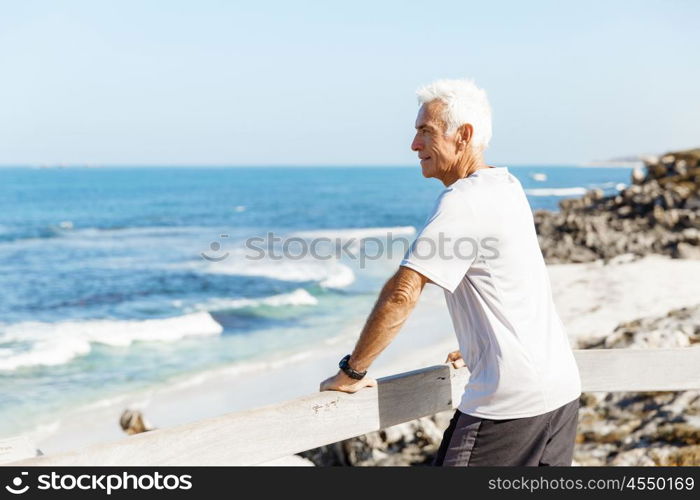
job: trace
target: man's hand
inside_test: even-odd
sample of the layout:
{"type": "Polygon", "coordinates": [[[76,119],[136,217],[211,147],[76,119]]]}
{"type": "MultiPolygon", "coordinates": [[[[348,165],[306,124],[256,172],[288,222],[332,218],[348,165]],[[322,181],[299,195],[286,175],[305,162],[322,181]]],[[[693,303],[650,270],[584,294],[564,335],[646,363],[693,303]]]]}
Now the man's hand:
{"type": "Polygon", "coordinates": [[[320,391],[339,391],[349,393],[354,393],[365,387],[375,387],[377,384],[376,380],[368,377],[358,380],[352,378],[348,376],[340,370],[337,374],[323,381],[320,385],[320,391]]]}
{"type": "Polygon", "coordinates": [[[454,368],[458,369],[464,367],[466,365],[459,350],[455,350],[457,351],[450,352],[447,356],[445,363],[451,363],[454,368]]]}
{"type": "MultiPolygon", "coordinates": [[[[367,320],[354,349],[351,354],[351,366],[356,370],[362,372],[368,370],[373,361],[393,339],[415,306],[424,286],[429,281],[426,277],[410,268],[401,266],[397,272],[389,279],[382,289],[375,305],[367,320]]],[[[338,374],[323,381],[320,386],[321,391],[331,390],[354,393],[365,387],[373,387],[377,384],[375,380],[366,377],[359,381],[348,376],[340,370],[338,374]]]]}

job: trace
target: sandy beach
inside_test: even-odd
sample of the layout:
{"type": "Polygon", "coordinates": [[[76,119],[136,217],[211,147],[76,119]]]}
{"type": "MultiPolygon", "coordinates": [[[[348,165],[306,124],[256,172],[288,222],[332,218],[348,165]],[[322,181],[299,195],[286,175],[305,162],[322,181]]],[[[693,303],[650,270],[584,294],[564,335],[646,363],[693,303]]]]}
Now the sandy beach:
{"type": "MultiPolygon", "coordinates": [[[[278,402],[315,392],[321,380],[334,373],[338,359],[352,348],[362,325],[359,323],[345,326],[342,333],[313,350],[244,365],[235,365],[183,379],[169,386],[124,395],[93,403],[47,423],[28,435],[29,439],[46,454],[80,448],[90,444],[118,439],[124,436],[118,425],[119,416],[125,408],[140,409],[153,426],[162,428],[240,410],[278,402]]],[[[601,262],[550,265],[549,269],[554,297],[560,315],[567,328],[572,347],[610,334],[618,323],[644,317],[665,314],[668,310],[696,304],[700,291],[700,260],[681,260],[651,255],[635,261],[624,259],[605,265],[601,262]]],[[[443,362],[447,352],[457,347],[441,289],[430,284],[424,292],[418,306],[395,341],[378,359],[370,374],[379,377],[443,362]]]]}

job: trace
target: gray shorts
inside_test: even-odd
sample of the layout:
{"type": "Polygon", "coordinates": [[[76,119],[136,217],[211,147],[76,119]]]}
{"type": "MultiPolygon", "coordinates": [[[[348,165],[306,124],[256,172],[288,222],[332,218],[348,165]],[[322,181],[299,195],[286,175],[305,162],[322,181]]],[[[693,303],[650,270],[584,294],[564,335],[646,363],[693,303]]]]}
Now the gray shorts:
{"type": "Polygon", "coordinates": [[[437,466],[571,466],[578,419],[579,398],[565,405],[545,414],[530,417],[502,420],[486,419],[465,414],[457,410],[444,434],[442,442],[433,464],[437,466]]]}

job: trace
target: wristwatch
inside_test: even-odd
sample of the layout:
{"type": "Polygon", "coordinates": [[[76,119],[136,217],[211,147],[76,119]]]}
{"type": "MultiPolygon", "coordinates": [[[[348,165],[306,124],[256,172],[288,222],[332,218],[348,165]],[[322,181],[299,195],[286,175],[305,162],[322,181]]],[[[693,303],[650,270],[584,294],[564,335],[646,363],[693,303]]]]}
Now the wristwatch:
{"type": "Polygon", "coordinates": [[[360,372],[355,370],[349,366],[349,362],[351,355],[349,354],[343,357],[339,363],[339,367],[345,374],[354,379],[359,380],[363,379],[367,373],[367,371],[360,372]]]}

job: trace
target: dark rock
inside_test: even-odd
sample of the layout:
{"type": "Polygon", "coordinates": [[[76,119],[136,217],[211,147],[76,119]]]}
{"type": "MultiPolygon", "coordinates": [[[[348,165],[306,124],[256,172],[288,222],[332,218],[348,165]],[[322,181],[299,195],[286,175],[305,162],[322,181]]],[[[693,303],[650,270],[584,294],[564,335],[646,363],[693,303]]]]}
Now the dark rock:
{"type": "Polygon", "coordinates": [[[330,445],[303,452],[301,456],[310,460],[317,466],[423,466],[431,464],[436,454],[442,439],[443,433],[447,427],[454,411],[446,411],[430,417],[426,417],[330,445]]]}
{"type": "Polygon", "coordinates": [[[696,239],[695,243],[691,243],[681,242],[677,244],[675,254],[674,252],[674,257],[678,258],[689,259],[700,259],[700,247],[697,243],[696,239]]]}
{"type": "Polygon", "coordinates": [[[616,195],[607,197],[599,190],[588,191],[582,198],[560,200],[560,212],[538,211],[534,213],[534,221],[543,255],[548,263],[584,262],[602,259],[606,262],[619,255],[630,253],[640,257],[653,252],[679,258],[697,258],[700,243],[697,237],[686,237],[684,231],[688,229],[700,229],[700,148],[667,154],[660,159],[653,158],[646,162],[646,176],[638,169],[632,172],[632,184],[616,195]]]}

